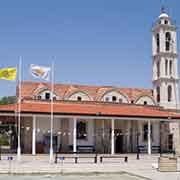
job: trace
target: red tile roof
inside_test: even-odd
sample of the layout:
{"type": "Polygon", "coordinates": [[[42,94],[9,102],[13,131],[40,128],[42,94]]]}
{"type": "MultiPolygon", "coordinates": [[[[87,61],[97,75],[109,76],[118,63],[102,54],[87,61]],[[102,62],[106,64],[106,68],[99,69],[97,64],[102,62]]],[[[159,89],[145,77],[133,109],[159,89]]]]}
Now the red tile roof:
{"type": "MultiPolygon", "coordinates": [[[[165,118],[172,117],[170,118],[180,119],[180,113],[170,112],[172,111],[163,110],[158,107],[147,106],[133,105],[124,104],[118,105],[120,104],[103,103],[81,102],[68,102],[63,101],[56,103],[55,101],[54,106],[54,113],[56,114],[71,115],[86,115],[97,116],[95,115],[103,116],[107,116],[128,117],[133,117],[160,118],[165,118]]],[[[24,113],[50,113],[50,103],[46,102],[39,101],[37,102],[33,101],[29,101],[27,102],[23,102],[21,105],[21,111],[24,113]]],[[[11,113],[15,111],[17,107],[16,105],[0,105],[0,113],[7,112],[11,112],[11,113]]]]}
{"type": "MultiPolygon", "coordinates": [[[[129,101],[134,101],[139,97],[143,95],[147,95],[153,98],[152,93],[152,89],[132,88],[122,88],[110,86],[91,86],[87,85],[61,84],[55,84],[55,93],[63,99],[71,94],[76,91],[83,91],[87,93],[92,99],[97,101],[101,99],[101,98],[105,93],[110,91],[115,90],[118,92],[123,94],[128,97],[129,101]]],[[[33,98],[33,95],[37,95],[37,93],[44,89],[51,89],[51,85],[47,83],[39,82],[25,81],[23,82],[22,83],[22,97],[25,98],[33,98]]]]}

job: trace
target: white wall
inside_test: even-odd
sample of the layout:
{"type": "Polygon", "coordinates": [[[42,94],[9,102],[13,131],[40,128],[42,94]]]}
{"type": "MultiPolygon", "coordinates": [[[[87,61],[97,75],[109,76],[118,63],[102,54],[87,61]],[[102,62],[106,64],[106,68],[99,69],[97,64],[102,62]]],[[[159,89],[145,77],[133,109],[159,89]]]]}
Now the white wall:
{"type": "MultiPolygon", "coordinates": [[[[42,97],[40,98],[44,100],[45,100],[45,95],[46,93],[50,93],[51,95],[51,91],[49,90],[45,90],[41,92],[37,95],[42,97]]],[[[57,100],[60,100],[60,97],[56,96],[58,95],[53,94],[53,97],[56,97],[57,100]]]]}
{"type": "Polygon", "coordinates": [[[144,105],[145,100],[147,103],[147,105],[155,105],[153,100],[151,100],[153,99],[147,96],[143,96],[141,97],[137,100],[135,104],[139,104],[144,105]]]}
{"type": "Polygon", "coordinates": [[[81,97],[82,101],[90,101],[91,99],[86,93],[80,92],[78,92],[73,94],[67,99],[69,100],[76,101],[78,97],[81,97]]]}
{"type": "Polygon", "coordinates": [[[106,101],[106,98],[108,98],[110,103],[111,101],[112,103],[112,97],[115,96],[116,96],[117,100],[116,102],[119,102],[119,98],[120,100],[121,98],[123,103],[128,103],[128,101],[126,97],[122,94],[119,93],[115,91],[112,91],[107,93],[102,97],[101,101],[106,101]]]}

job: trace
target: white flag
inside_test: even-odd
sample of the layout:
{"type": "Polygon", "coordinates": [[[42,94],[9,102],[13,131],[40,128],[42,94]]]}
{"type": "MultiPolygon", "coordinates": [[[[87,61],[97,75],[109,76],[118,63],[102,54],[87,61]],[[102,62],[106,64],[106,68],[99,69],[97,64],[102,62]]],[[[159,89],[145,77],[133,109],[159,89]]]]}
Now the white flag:
{"type": "Polygon", "coordinates": [[[49,81],[50,79],[50,74],[51,68],[49,67],[38,66],[33,64],[31,64],[30,69],[31,75],[36,78],[40,78],[44,80],[49,81]]]}

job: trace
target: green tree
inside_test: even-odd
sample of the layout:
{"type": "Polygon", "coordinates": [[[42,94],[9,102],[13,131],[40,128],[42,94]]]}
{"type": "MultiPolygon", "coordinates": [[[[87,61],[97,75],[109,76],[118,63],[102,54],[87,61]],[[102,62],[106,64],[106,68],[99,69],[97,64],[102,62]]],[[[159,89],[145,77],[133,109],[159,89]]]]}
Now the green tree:
{"type": "Polygon", "coordinates": [[[17,100],[16,96],[4,96],[6,97],[2,97],[0,100],[0,104],[3,105],[8,104],[12,104],[16,103],[16,98],[17,100]]]}

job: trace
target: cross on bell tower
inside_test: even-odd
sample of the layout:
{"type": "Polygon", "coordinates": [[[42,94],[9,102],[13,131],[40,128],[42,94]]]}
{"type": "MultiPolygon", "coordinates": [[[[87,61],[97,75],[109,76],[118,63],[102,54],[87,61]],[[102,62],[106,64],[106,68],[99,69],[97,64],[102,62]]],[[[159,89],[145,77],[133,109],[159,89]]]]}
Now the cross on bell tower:
{"type": "Polygon", "coordinates": [[[177,31],[176,33],[177,28],[176,27],[173,23],[170,17],[167,13],[164,7],[162,7],[160,16],[159,16],[154,25],[152,31],[152,44],[153,78],[153,82],[154,96],[158,104],[163,107],[169,109],[178,109],[179,107],[178,83],[179,82],[178,71],[178,62],[177,39],[177,31]]]}
{"type": "Polygon", "coordinates": [[[166,13],[167,15],[166,11],[165,6],[162,6],[161,9],[161,14],[166,13]]]}

